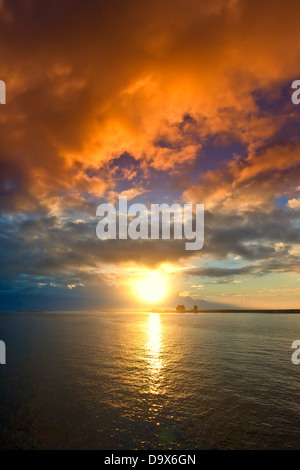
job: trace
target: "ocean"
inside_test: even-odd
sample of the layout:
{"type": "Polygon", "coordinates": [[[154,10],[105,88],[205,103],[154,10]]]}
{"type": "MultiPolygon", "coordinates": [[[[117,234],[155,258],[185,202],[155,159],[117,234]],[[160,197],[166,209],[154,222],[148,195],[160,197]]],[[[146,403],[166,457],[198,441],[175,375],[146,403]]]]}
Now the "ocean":
{"type": "Polygon", "coordinates": [[[300,314],[239,313],[159,314],[145,313],[49,313],[0,314],[0,339],[6,343],[7,365],[0,365],[0,449],[104,449],[108,450],[155,449],[296,449],[300,447],[300,367],[291,363],[292,342],[300,338],[300,314]]]}

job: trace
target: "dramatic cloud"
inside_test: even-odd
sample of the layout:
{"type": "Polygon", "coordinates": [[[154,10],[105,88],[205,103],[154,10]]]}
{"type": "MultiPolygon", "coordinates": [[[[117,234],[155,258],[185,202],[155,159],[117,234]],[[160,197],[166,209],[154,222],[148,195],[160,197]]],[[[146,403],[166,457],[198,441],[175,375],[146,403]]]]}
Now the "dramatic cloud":
{"type": "Polygon", "coordinates": [[[0,43],[1,79],[7,83],[7,104],[0,109],[0,148],[1,252],[5,261],[1,276],[5,289],[28,282],[43,288],[51,283],[61,283],[72,293],[87,284],[98,282],[107,285],[107,279],[121,266],[157,267],[166,263],[200,278],[215,278],[218,282],[221,277],[296,272],[299,264],[299,183],[300,167],[299,110],[290,101],[292,80],[299,79],[300,44],[298,40],[300,5],[296,0],[284,5],[278,0],[259,2],[248,0],[210,0],[122,1],[71,0],[44,2],[29,0],[19,3],[0,0],[0,43]],[[120,194],[145,203],[172,201],[204,203],[206,207],[205,246],[200,253],[187,253],[180,241],[100,242],[95,235],[95,213],[97,205],[104,200],[114,203],[120,194]],[[232,266],[243,261],[245,266],[232,266]]]}

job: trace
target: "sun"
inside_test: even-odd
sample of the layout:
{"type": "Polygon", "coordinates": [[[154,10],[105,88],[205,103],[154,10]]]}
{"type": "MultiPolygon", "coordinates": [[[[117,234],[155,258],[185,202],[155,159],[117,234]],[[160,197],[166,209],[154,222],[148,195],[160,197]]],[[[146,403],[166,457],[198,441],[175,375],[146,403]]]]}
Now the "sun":
{"type": "Polygon", "coordinates": [[[136,286],[137,293],[139,297],[145,301],[154,303],[163,300],[167,292],[167,286],[165,278],[160,275],[155,274],[151,274],[141,280],[137,281],[136,286]]]}

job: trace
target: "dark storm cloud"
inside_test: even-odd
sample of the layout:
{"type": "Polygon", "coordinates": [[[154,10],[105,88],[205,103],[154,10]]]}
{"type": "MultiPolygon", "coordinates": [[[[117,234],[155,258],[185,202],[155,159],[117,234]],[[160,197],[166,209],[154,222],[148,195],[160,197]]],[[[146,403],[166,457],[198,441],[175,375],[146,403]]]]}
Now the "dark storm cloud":
{"type": "Polygon", "coordinates": [[[109,263],[126,266],[130,263],[143,266],[157,267],[166,262],[178,265],[196,255],[204,260],[208,259],[225,260],[228,256],[237,257],[241,260],[253,262],[253,267],[245,267],[234,269],[221,269],[212,267],[195,269],[184,271],[187,273],[213,277],[241,275],[257,272],[265,273],[277,271],[298,270],[298,257],[291,254],[291,250],[300,243],[299,231],[296,225],[290,219],[285,210],[278,209],[271,213],[263,213],[251,212],[241,215],[206,214],[205,246],[201,252],[190,252],[185,250],[184,241],[176,240],[112,240],[100,241],[96,236],[95,229],[97,220],[83,221],[62,220],[57,217],[34,219],[16,222],[7,221],[2,223],[1,252],[3,262],[2,279],[15,279],[21,275],[50,277],[59,279],[62,275],[65,279],[74,277],[78,280],[87,280],[88,276],[92,277],[95,272],[101,273],[104,266],[109,263]]]}

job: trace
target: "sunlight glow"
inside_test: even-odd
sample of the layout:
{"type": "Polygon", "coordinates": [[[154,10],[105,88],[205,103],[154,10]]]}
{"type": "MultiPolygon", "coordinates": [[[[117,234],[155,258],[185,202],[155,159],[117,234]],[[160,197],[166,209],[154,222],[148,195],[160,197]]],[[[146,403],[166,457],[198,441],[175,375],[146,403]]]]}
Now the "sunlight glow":
{"type": "Polygon", "coordinates": [[[136,285],[136,289],[138,294],[140,298],[147,302],[152,302],[152,303],[160,301],[164,298],[167,292],[167,287],[165,278],[159,275],[155,274],[151,274],[141,280],[137,281],[136,285]]]}

